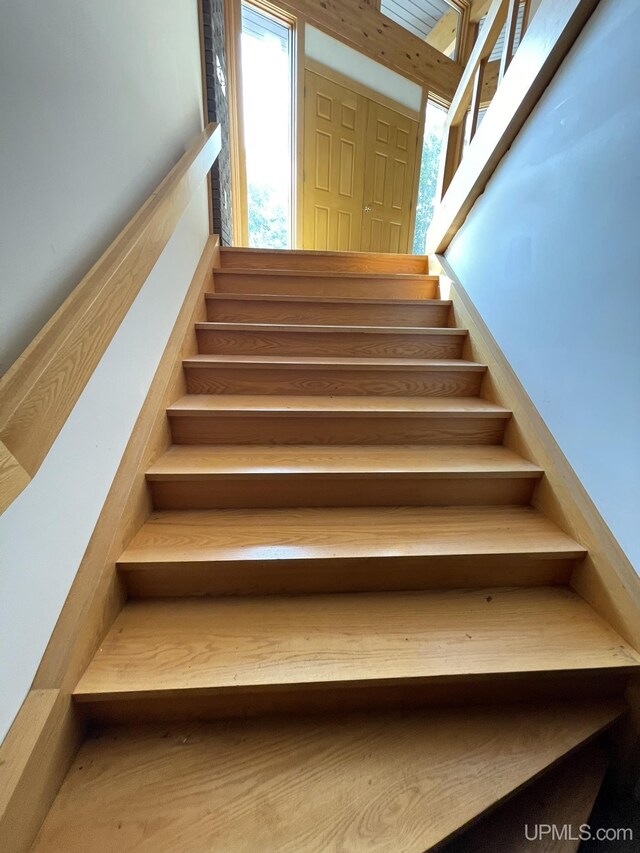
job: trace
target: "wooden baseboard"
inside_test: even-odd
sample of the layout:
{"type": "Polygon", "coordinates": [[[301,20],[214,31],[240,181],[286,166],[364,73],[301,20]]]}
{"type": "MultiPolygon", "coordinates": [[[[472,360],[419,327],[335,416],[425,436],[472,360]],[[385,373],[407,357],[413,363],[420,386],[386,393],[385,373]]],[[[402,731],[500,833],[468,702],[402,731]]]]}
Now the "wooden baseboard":
{"type": "Polygon", "coordinates": [[[0,747],[0,850],[21,853],[29,849],[79,747],[82,737],[82,728],[69,695],[55,690],[30,690],[6,738],[0,747]]]}
{"type": "Polygon", "coordinates": [[[514,417],[505,433],[505,445],[544,468],[545,475],[534,493],[533,504],[588,550],[590,555],[576,568],[570,584],[635,648],[640,651],[640,579],[560,448],[487,327],[464,288],[444,256],[436,256],[444,273],[451,283],[452,314],[455,324],[469,329],[468,351],[462,356],[488,365],[489,370],[483,383],[481,396],[513,411],[514,417]]]}
{"type": "MultiPolygon", "coordinates": [[[[636,650],[640,650],[640,579],[549,430],[452,268],[443,255],[430,257],[430,269],[436,273],[440,269],[450,284],[450,293],[442,296],[452,299],[451,323],[468,329],[469,334],[463,358],[481,362],[489,367],[480,395],[511,410],[514,416],[505,433],[504,445],[545,469],[545,474],[534,492],[532,504],[588,550],[588,556],[577,564],[570,581],[572,587],[636,650]]],[[[638,776],[640,765],[640,688],[632,682],[626,696],[632,709],[622,728],[621,743],[626,744],[619,754],[619,777],[628,780],[626,787],[638,776]]]]}
{"type": "Polygon", "coordinates": [[[31,476],[22,466],[8,449],[3,442],[0,441],[0,513],[2,507],[6,507],[24,490],[31,480],[31,476]]]}
{"type": "Polygon", "coordinates": [[[185,392],[181,358],[197,353],[194,326],[206,312],[204,293],[211,289],[212,269],[218,263],[219,249],[217,238],[210,238],[195,273],[124,453],[119,467],[79,569],[35,678],[34,686],[38,688],[62,687],[72,689],[97,648],[106,631],[121,608],[124,598],[115,567],[116,561],[130,540],[151,512],[151,504],[145,478],[146,469],[170,446],[170,436],[165,413],[166,407],[185,392]]]}
{"type": "Polygon", "coordinates": [[[0,749],[0,849],[20,853],[28,850],[77,751],[82,733],[71,699],[71,692],[123,604],[125,595],[116,573],[116,561],[132,537],[152,511],[145,479],[146,468],[169,446],[170,436],[166,418],[166,407],[185,392],[181,360],[197,352],[194,324],[207,318],[204,292],[212,290],[212,270],[220,265],[218,237],[210,237],[194,275],[124,453],[105,503],[28,695],[0,749]]]}

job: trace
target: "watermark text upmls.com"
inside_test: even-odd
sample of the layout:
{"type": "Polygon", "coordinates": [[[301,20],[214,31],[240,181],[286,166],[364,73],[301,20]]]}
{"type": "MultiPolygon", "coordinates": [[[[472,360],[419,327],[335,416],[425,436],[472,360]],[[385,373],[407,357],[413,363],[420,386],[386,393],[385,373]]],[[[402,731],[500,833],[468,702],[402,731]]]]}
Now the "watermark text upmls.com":
{"type": "Polygon", "coordinates": [[[593,828],[588,824],[582,824],[576,827],[570,824],[542,824],[525,824],[525,838],[529,841],[545,841],[550,839],[556,841],[633,841],[633,829],[629,827],[603,827],[593,828]]]}

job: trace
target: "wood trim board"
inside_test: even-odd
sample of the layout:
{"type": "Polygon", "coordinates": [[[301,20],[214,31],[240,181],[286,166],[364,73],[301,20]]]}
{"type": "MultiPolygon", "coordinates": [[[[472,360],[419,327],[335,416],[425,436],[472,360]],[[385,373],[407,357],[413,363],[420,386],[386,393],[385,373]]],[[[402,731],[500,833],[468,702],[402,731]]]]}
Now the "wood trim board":
{"type": "MultiPolygon", "coordinates": [[[[202,109],[203,121],[206,128],[211,122],[209,115],[207,89],[204,19],[203,0],[197,0],[200,53],[201,80],[202,94],[202,109]]],[[[210,170],[206,177],[207,187],[207,204],[209,224],[209,234],[213,234],[213,199],[212,176],[210,170]]]]}
{"type": "Polygon", "coordinates": [[[426,116],[426,111],[428,99],[428,91],[423,88],[422,92],[420,112],[418,118],[418,134],[414,173],[413,174],[413,188],[411,214],[409,232],[409,252],[413,248],[415,237],[415,228],[417,213],[417,207],[419,191],[424,143],[426,116]]]}
{"type": "Polygon", "coordinates": [[[465,112],[468,107],[476,71],[482,60],[489,57],[498,38],[507,17],[507,0],[494,0],[485,20],[485,24],[476,41],[451,104],[447,121],[448,126],[460,124],[464,118],[465,112]]]}
{"type": "Polygon", "coordinates": [[[523,457],[535,463],[546,472],[536,489],[531,503],[589,551],[587,558],[576,566],[570,585],[636,649],[640,651],[640,579],[560,448],[445,257],[439,255],[431,265],[432,271],[438,263],[451,284],[452,314],[455,319],[454,324],[470,330],[463,358],[484,363],[489,369],[482,384],[481,397],[512,410],[514,417],[506,428],[504,444],[523,457]]]}
{"type": "Polygon", "coordinates": [[[206,246],[186,295],[93,533],[29,693],[0,749],[0,849],[20,853],[28,851],[78,748],[83,733],[71,700],[71,691],[122,606],[124,595],[116,573],[116,561],[123,549],[151,512],[151,503],[145,479],[146,470],[170,445],[170,436],[166,418],[166,407],[185,392],[182,359],[196,353],[195,323],[206,319],[205,292],[212,290],[212,270],[220,265],[219,240],[211,236],[206,246]]]}
{"type": "Polygon", "coordinates": [[[277,7],[296,17],[304,20],[331,36],[428,89],[448,101],[453,97],[462,73],[461,66],[362,0],[276,0],[277,7]]]}
{"type": "MultiPolygon", "coordinates": [[[[481,397],[513,411],[513,417],[505,430],[504,445],[542,468],[546,473],[533,492],[532,505],[588,550],[587,556],[577,563],[569,583],[631,646],[640,652],[640,578],[604,520],[542,418],[445,256],[437,255],[429,258],[431,273],[441,271],[448,280],[449,288],[444,282],[443,297],[452,299],[450,323],[469,330],[462,358],[480,361],[488,367],[481,389],[481,397]]],[[[616,773],[620,786],[626,789],[637,782],[640,769],[640,679],[635,675],[630,681],[626,696],[632,711],[621,731],[616,773]]]]}
{"type": "Polygon", "coordinates": [[[60,690],[30,690],[6,738],[0,746],[0,850],[15,853],[28,851],[39,829],[79,747],[82,737],[82,728],[69,695],[64,696],[60,690]]]}
{"type": "Polygon", "coordinates": [[[198,352],[194,324],[205,319],[206,311],[204,292],[212,290],[212,269],[219,264],[219,240],[212,236],[207,243],[164,351],[155,375],[90,541],[34,681],[34,687],[73,686],[97,647],[104,631],[121,607],[123,600],[115,570],[115,563],[128,542],[151,512],[151,504],[144,476],[151,463],[167,449],[171,442],[165,408],[186,392],[181,360],[198,352]]]}
{"type": "Polygon", "coordinates": [[[246,166],[244,151],[244,135],[241,68],[241,23],[240,0],[225,0],[224,5],[225,35],[229,128],[230,161],[232,204],[232,232],[233,246],[243,246],[247,244],[248,227],[246,199],[247,195],[246,166]]]}
{"type": "Polygon", "coordinates": [[[193,195],[208,173],[220,150],[220,128],[210,124],[198,137],[146,202],[0,381],[0,442],[3,448],[0,463],[0,511],[4,510],[27,484],[39,468],[119,326],[170,238],[193,195]]]}
{"type": "Polygon", "coordinates": [[[301,249],[303,244],[303,188],[304,172],[303,167],[304,133],[305,39],[305,27],[303,21],[297,20],[294,27],[294,49],[293,66],[294,74],[293,123],[295,130],[293,142],[293,151],[292,164],[294,172],[293,194],[294,202],[294,210],[292,244],[292,249],[301,249]]]}

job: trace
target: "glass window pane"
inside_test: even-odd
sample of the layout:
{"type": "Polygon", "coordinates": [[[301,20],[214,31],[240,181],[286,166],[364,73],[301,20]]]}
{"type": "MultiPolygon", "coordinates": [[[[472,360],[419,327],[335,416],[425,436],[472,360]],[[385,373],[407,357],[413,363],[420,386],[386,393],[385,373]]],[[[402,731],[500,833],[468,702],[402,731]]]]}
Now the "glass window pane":
{"type": "Polygon", "coordinates": [[[292,136],[291,125],[292,92],[291,85],[291,27],[248,4],[242,4],[242,64],[243,108],[247,185],[248,227],[249,247],[286,249],[291,247],[292,136]]]}
{"type": "Polygon", "coordinates": [[[427,101],[422,154],[414,234],[413,253],[418,254],[424,254],[425,248],[427,231],[433,216],[441,152],[447,115],[447,111],[432,101],[427,101]]]}

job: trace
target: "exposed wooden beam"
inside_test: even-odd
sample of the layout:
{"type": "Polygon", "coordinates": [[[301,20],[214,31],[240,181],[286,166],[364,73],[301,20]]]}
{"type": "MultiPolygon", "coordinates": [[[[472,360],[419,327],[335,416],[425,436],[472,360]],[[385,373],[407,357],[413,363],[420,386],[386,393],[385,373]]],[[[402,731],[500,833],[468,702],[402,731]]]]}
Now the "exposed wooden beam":
{"type": "MultiPolygon", "coordinates": [[[[458,35],[458,30],[460,18],[460,14],[457,10],[452,8],[450,12],[444,14],[426,37],[425,41],[448,56],[452,55],[458,35]]],[[[473,0],[470,5],[468,21],[471,26],[476,25],[487,12],[491,4],[491,0],[473,0]]],[[[467,57],[463,55],[461,62],[465,63],[467,57]]],[[[468,46],[467,54],[471,51],[472,44],[468,46]]]]}
{"type": "Polygon", "coordinates": [[[491,0],[473,0],[470,18],[473,23],[478,23],[487,13],[491,5],[491,0]]]}
{"type": "Polygon", "coordinates": [[[464,120],[473,92],[474,100],[475,118],[472,118],[473,129],[471,136],[476,130],[482,87],[483,71],[478,78],[478,70],[488,59],[498,38],[507,14],[507,0],[493,0],[482,30],[477,36],[468,61],[463,71],[460,83],[451,102],[447,118],[443,147],[444,154],[441,163],[438,189],[443,195],[447,193],[449,186],[459,167],[463,152],[464,120]],[[479,84],[474,90],[474,80],[479,84]]]}
{"type": "Polygon", "coordinates": [[[468,62],[463,72],[460,84],[452,101],[447,120],[448,125],[458,125],[463,121],[466,110],[468,106],[478,65],[484,60],[488,59],[498,38],[507,16],[507,7],[503,0],[494,0],[486,19],[485,24],[475,43],[468,62]]]}
{"type": "Polygon", "coordinates": [[[302,19],[340,41],[381,63],[448,101],[452,99],[462,74],[462,68],[439,51],[376,10],[365,0],[278,0],[273,4],[288,13],[302,19]]]}
{"type": "Polygon", "coordinates": [[[496,60],[487,62],[484,73],[481,98],[481,109],[485,108],[490,103],[494,96],[497,89],[500,64],[500,60],[496,60]]]}
{"type": "Polygon", "coordinates": [[[459,13],[452,8],[451,11],[444,14],[425,38],[425,42],[448,56],[453,55],[455,48],[459,25],[459,13]]]}

